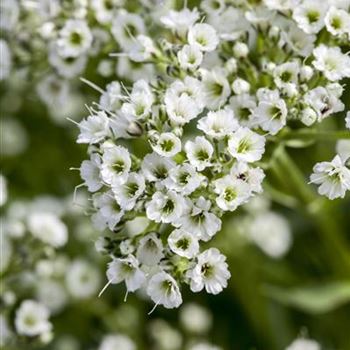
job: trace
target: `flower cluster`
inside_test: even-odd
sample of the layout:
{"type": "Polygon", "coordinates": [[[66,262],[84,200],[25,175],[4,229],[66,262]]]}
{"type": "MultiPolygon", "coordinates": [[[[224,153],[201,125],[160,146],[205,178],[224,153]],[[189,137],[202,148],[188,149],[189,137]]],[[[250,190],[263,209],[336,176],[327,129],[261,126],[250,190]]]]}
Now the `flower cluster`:
{"type": "MultiPolygon", "coordinates": [[[[24,83],[34,83],[39,98],[48,108],[48,113],[57,121],[62,123],[69,114],[74,115],[84,102],[80,85],[75,80],[86,73],[90,65],[97,65],[97,70],[93,77],[102,79],[116,75],[123,77],[137,78],[145,72],[152,73],[148,69],[133,63],[128,57],[121,57],[117,62],[107,55],[116,48],[129,49],[135,46],[134,36],[146,34],[145,16],[138,12],[147,13],[149,7],[155,7],[145,2],[136,6],[131,2],[123,0],[113,0],[109,1],[99,0],[79,0],[69,1],[49,0],[31,1],[5,0],[1,2],[0,26],[1,30],[0,47],[1,55],[0,80],[15,86],[19,93],[26,94],[28,90],[22,91],[24,83]],[[22,69],[13,69],[17,67],[22,69]]],[[[153,11],[154,17],[158,15],[153,11]]]]}
{"type": "MultiPolygon", "coordinates": [[[[156,305],[161,304],[168,308],[178,307],[182,303],[181,284],[188,284],[194,293],[205,289],[208,293],[217,294],[225,288],[230,274],[225,258],[216,248],[202,249],[202,245],[212,239],[221,228],[221,218],[225,212],[235,211],[262,190],[262,182],[265,176],[263,169],[268,161],[267,148],[273,151],[277,144],[304,126],[315,128],[317,123],[345,108],[340,98],[344,89],[338,80],[350,76],[350,58],[339,49],[349,44],[348,14],[343,7],[335,7],[330,1],[321,6],[316,1],[308,0],[301,3],[297,1],[264,1],[262,5],[250,7],[245,1],[233,6],[221,1],[215,2],[216,6],[210,1],[201,1],[201,10],[184,8],[179,11],[171,10],[160,19],[163,27],[159,37],[153,38],[143,35],[134,35],[134,46],[123,45],[124,54],[134,61],[152,66],[157,72],[157,76],[145,75],[129,88],[119,81],[112,81],[101,94],[100,101],[89,108],[90,115],[79,124],[80,133],[76,142],[90,145],[88,151],[90,159],[83,162],[80,168],[81,176],[92,195],[93,213],[92,218],[96,227],[102,230],[106,228],[115,233],[103,241],[99,241],[99,249],[108,252],[112,259],[107,268],[108,284],[125,282],[128,293],[144,288],[156,305]],[[138,224],[139,228],[136,233],[127,227],[138,224]],[[322,41],[321,30],[327,38],[322,41]]],[[[316,165],[312,182],[321,183],[326,175],[332,181],[336,178],[337,184],[330,189],[328,183],[319,191],[332,199],[344,195],[349,188],[348,175],[349,170],[336,159],[330,164],[316,165]]]]}
{"type": "MultiPolygon", "coordinates": [[[[52,321],[64,308],[77,300],[83,300],[96,295],[100,285],[100,272],[95,265],[87,259],[86,251],[80,255],[72,257],[61,250],[68,242],[68,227],[67,222],[73,223],[75,233],[80,234],[83,242],[93,238],[87,229],[86,218],[82,215],[82,211],[70,206],[72,199],[59,199],[48,196],[39,196],[31,201],[10,199],[5,203],[6,186],[1,189],[5,213],[0,217],[1,225],[1,263],[0,267],[2,291],[1,296],[2,309],[0,314],[1,346],[7,346],[12,349],[24,346],[22,342],[32,342],[42,346],[52,341],[54,329],[52,321]]],[[[2,187],[6,181],[1,177],[2,187]]]]}

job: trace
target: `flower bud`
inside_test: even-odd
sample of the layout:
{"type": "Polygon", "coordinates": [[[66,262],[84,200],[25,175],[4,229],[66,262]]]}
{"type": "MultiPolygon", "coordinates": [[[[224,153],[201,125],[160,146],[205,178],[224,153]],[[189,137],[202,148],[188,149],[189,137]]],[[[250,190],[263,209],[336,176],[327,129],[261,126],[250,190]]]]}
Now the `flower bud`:
{"type": "Polygon", "coordinates": [[[250,84],[246,81],[240,78],[237,78],[232,84],[232,89],[234,93],[238,95],[249,92],[250,88],[250,84]]]}
{"type": "Polygon", "coordinates": [[[230,74],[238,72],[237,71],[237,60],[234,58],[229,59],[225,64],[225,67],[226,71],[230,74]]]}
{"type": "Polygon", "coordinates": [[[130,123],[127,129],[127,133],[131,136],[137,137],[135,136],[141,136],[143,132],[142,126],[137,122],[134,121],[130,123]]]}
{"type": "Polygon", "coordinates": [[[317,114],[312,108],[308,107],[301,112],[301,119],[302,123],[308,126],[312,125],[317,119],[317,114]]]}
{"type": "Polygon", "coordinates": [[[311,79],[313,75],[313,68],[309,66],[302,66],[300,70],[300,79],[303,81],[307,81],[311,79]]]}
{"type": "Polygon", "coordinates": [[[242,58],[247,57],[248,53],[249,53],[249,49],[247,45],[246,44],[241,42],[237,42],[234,46],[233,48],[233,52],[236,57],[238,58],[242,58]]]}

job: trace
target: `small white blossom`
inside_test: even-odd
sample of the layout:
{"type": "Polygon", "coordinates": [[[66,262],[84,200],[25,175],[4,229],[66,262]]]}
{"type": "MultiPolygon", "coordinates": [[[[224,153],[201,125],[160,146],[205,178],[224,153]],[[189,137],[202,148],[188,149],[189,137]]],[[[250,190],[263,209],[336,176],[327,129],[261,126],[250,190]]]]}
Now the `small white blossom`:
{"type": "Polygon", "coordinates": [[[164,272],[156,273],[148,282],[147,293],[156,304],[157,305],[164,305],[165,308],[176,308],[180,306],[182,302],[182,297],[177,283],[174,278],[170,275],[164,272]]]}
{"type": "Polygon", "coordinates": [[[214,190],[218,195],[216,202],[219,208],[225,211],[234,211],[240,205],[246,202],[250,194],[249,187],[247,183],[240,179],[235,178],[228,175],[214,181],[214,190]]]}
{"type": "Polygon", "coordinates": [[[342,53],[340,47],[328,47],[322,44],[313,50],[313,54],[315,59],[312,63],[316,69],[324,73],[327,79],[332,81],[336,81],[346,77],[350,77],[350,57],[342,53]]]}
{"type": "Polygon", "coordinates": [[[200,50],[207,52],[214,51],[217,46],[219,42],[216,32],[214,28],[208,24],[204,23],[197,23],[190,28],[188,34],[188,41],[191,46],[197,44],[200,50]]]}
{"type": "Polygon", "coordinates": [[[175,167],[170,170],[168,178],[164,180],[164,185],[168,188],[180,193],[184,195],[188,195],[195,191],[198,187],[202,185],[205,178],[201,174],[197,173],[196,169],[190,164],[185,163],[175,167]]]}
{"type": "Polygon", "coordinates": [[[158,191],[152,197],[151,201],[146,204],[146,213],[148,218],[156,222],[168,223],[172,223],[177,221],[182,214],[186,206],[184,198],[172,190],[165,193],[158,191]]]}
{"type": "Polygon", "coordinates": [[[141,165],[141,169],[146,179],[151,182],[161,181],[167,178],[170,170],[176,166],[174,162],[170,158],[162,157],[155,153],[150,153],[145,156],[141,165]]]}
{"type": "Polygon", "coordinates": [[[133,292],[140,288],[146,280],[145,274],[140,270],[138,260],[132,255],[130,255],[126,258],[116,258],[108,264],[108,268],[106,273],[109,283],[116,284],[125,281],[126,286],[128,291],[133,292]]]}
{"type": "Polygon", "coordinates": [[[101,172],[101,176],[104,181],[108,184],[116,184],[121,183],[126,181],[131,165],[131,160],[129,152],[127,149],[121,146],[107,146],[104,150],[102,157],[101,172]]]}
{"type": "Polygon", "coordinates": [[[179,62],[181,68],[187,70],[185,69],[193,70],[197,68],[201,63],[203,59],[203,55],[200,49],[199,45],[195,44],[193,45],[186,45],[179,51],[177,55],[179,62]]]}
{"type": "Polygon", "coordinates": [[[161,156],[166,157],[171,157],[180,152],[181,150],[181,142],[179,138],[177,136],[170,132],[165,132],[167,133],[162,133],[157,139],[154,145],[153,143],[152,146],[153,150],[161,156]]]}
{"type": "Polygon", "coordinates": [[[337,154],[331,162],[321,162],[316,164],[313,169],[313,173],[310,177],[311,183],[314,183],[320,185],[318,189],[319,194],[327,196],[331,200],[338,198],[343,198],[348,190],[350,190],[350,171],[344,164],[344,163],[338,154],[337,154]]]}
{"type": "Polygon", "coordinates": [[[265,150],[265,138],[258,134],[245,127],[240,127],[231,137],[228,142],[228,150],[231,155],[239,161],[252,162],[260,160],[265,150]]]}
{"type": "Polygon", "coordinates": [[[133,209],[136,203],[137,199],[141,196],[145,189],[145,180],[142,174],[134,173],[136,172],[130,172],[125,182],[121,183],[119,182],[112,184],[112,190],[118,203],[123,210],[129,210],[133,209]]]}
{"type": "Polygon", "coordinates": [[[91,160],[87,160],[83,161],[80,167],[80,175],[84,182],[90,192],[95,192],[99,190],[103,185],[101,181],[100,174],[100,170],[101,160],[98,154],[92,154],[91,156],[91,160]]]}
{"type": "Polygon", "coordinates": [[[233,132],[238,129],[239,125],[237,120],[235,119],[233,111],[227,108],[213,112],[209,112],[206,117],[201,118],[198,122],[197,128],[203,131],[207,135],[216,138],[221,138],[232,133],[233,132]]]}
{"type": "Polygon", "coordinates": [[[41,212],[37,212],[29,215],[28,220],[28,226],[30,231],[33,236],[50,245],[57,248],[63,246],[67,241],[68,237],[68,233],[66,225],[54,214],[41,212]]]}
{"type": "Polygon", "coordinates": [[[113,350],[117,349],[124,350],[136,350],[136,347],[133,341],[128,337],[124,335],[118,334],[112,334],[104,337],[98,349],[99,350],[113,350]]]}
{"type": "Polygon", "coordinates": [[[202,136],[197,136],[194,141],[187,141],[185,145],[185,149],[187,157],[189,161],[198,171],[202,171],[207,167],[211,166],[211,160],[214,150],[212,145],[206,138],[202,136]]]}
{"type": "Polygon", "coordinates": [[[48,319],[49,319],[49,312],[47,308],[43,305],[33,300],[26,300],[21,303],[20,307],[16,310],[15,325],[17,332],[21,335],[29,336],[31,337],[41,335],[47,333],[51,330],[52,326],[48,319]]]}
{"type": "Polygon", "coordinates": [[[197,264],[192,270],[188,271],[188,276],[190,279],[190,287],[193,292],[198,292],[205,288],[208,293],[212,294],[216,294],[220,293],[223,289],[227,287],[227,281],[231,275],[228,270],[228,266],[226,262],[226,257],[220,253],[218,249],[214,248],[210,248],[197,256],[197,264]]]}
{"type": "Polygon", "coordinates": [[[99,142],[105,138],[110,135],[109,126],[109,119],[106,113],[102,111],[90,116],[86,119],[82,120],[79,124],[80,133],[77,140],[77,143],[83,143],[94,144],[99,142]]]}
{"type": "Polygon", "coordinates": [[[187,232],[189,232],[194,236],[195,236],[199,239],[206,241],[210,240],[221,228],[221,220],[214,214],[210,212],[210,208],[211,204],[210,201],[206,200],[202,197],[199,197],[194,204],[191,202],[187,211],[175,224],[175,225],[180,227],[187,232]]]}
{"type": "Polygon", "coordinates": [[[140,263],[150,266],[153,266],[158,264],[160,260],[164,257],[163,250],[163,246],[161,241],[154,232],[143,237],[139,242],[136,256],[140,263]]]}
{"type": "Polygon", "coordinates": [[[176,229],[169,235],[168,239],[168,243],[171,250],[176,254],[182,257],[186,257],[186,258],[190,259],[194,257],[198,254],[199,250],[199,244],[197,238],[195,238],[193,234],[185,231],[182,229],[176,229]]]}
{"type": "Polygon", "coordinates": [[[304,339],[300,338],[293,341],[285,350],[321,350],[321,348],[319,344],[316,341],[308,339],[304,339]]]}
{"type": "Polygon", "coordinates": [[[332,34],[338,36],[344,34],[348,34],[346,35],[350,36],[350,15],[347,11],[331,6],[329,9],[325,18],[325,22],[327,30],[332,34]]]}
{"type": "Polygon", "coordinates": [[[60,55],[64,57],[76,57],[84,53],[91,47],[92,41],[92,35],[90,30],[87,24],[84,20],[76,19],[70,19],[66,21],[64,26],[59,33],[59,38],[57,41],[57,48],[60,55]]]}

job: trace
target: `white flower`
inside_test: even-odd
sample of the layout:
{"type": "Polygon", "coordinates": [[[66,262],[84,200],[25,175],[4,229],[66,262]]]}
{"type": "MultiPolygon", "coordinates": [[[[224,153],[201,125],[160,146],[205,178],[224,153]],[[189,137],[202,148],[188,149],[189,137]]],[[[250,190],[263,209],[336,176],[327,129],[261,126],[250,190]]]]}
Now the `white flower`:
{"type": "Polygon", "coordinates": [[[339,155],[337,154],[331,162],[321,162],[316,164],[313,169],[313,173],[310,177],[311,183],[319,184],[318,193],[327,197],[332,200],[338,198],[343,198],[348,190],[350,190],[350,171],[344,164],[344,163],[339,155]]]}
{"type": "Polygon", "coordinates": [[[321,86],[318,86],[317,88],[310,90],[305,94],[304,99],[305,102],[316,111],[318,121],[320,121],[334,113],[339,112],[344,110],[344,104],[340,101],[338,97],[333,94],[332,92],[321,86]]]}
{"type": "Polygon", "coordinates": [[[137,252],[136,256],[140,263],[150,266],[154,266],[158,264],[160,260],[164,257],[163,250],[163,246],[161,240],[157,236],[156,232],[152,232],[139,240],[137,252]]]}
{"type": "Polygon", "coordinates": [[[186,207],[185,199],[180,195],[173,191],[169,191],[165,193],[159,191],[153,194],[151,201],[146,204],[146,213],[148,218],[156,222],[169,223],[173,223],[177,221],[182,214],[186,207]]]}
{"type": "Polygon", "coordinates": [[[235,57],[240,58],[246,58],[249,53],[249,49],[247,45],[243,42],[236,42],[233,47],[233,52],[235,56],[235,57]]]}
{"type": "Polygon", "coordinates": [[[314,48],[314,43],[316,40],[316,35],[312,34],[307,34],[297,26],[292,24],[287,29],[287,31],[282,31],[281,36],[286,43],[297,53],[303,57],[309,56],[314,48]]]}
{"type": "Polygon", "coordinates": [[[191,46],[197,44],[200,50],[207,52],[214,51],[218,44],[219,44],[219,40],[215,30],[211,25],[204,23],[197,23],[190,28],[188,34],[188,41],[191,46]]]}
{"type": "Polygon", "coordinates": [[[145,156],[143,160],[141,165],[141,169],[146,179],[151,182],[161,181],[167,178],[169,173],[170,169],[174,168],[176,165],[172,160],[168,158],[162,157],[155,153],[150,153],[145,156]]]}
{"type": "Polygon", "coordinates": [[[59,33],[59,37],[57,41],[57,47],[59,54],[63,57],[77,57],[86,52],[91,46],[93,37],[89,28],[87,24],[84,20],[76,19],[70,19],[66,21],[64,26],[59,33]]]}
{"type": "Polygon", "coordinates": [[[116,6],[121,5],[121,1],[119,0],[111,0],[107,1],[103,0],[91,0],[91,7],[96,18],[98,22],[102,24],[106,24],[111,22],[115,14],[116,6]]]}
{"type": "Polygon", "coordinates": [[[56,248],[63,246],[67,241],[68,237],[68,233],[66,225],[55,215],[50,213],[41,212],[37,212],[29,215],[28,220],[28,225],[29,229],[33,236],[50,245],[56,248]]]}
{"type": "Polygon", "coordinates": [[[126,286],[128,291],[133,292],[140,288],[146,279],[144,272],[140,271],[138,260],[132,255],[130,255],[126,258],[115,258],[112,262],[108,263],[108,268],[106,273],[109,283],[116,284],[125,281],[126,286]]]}
{"type": "Polygon", "coordinates": [[[37,286],[36,284],[37,293],[36,293],[39,301],[49,308],[52,313],[56,313],[60,311],[66,305],[67,301],[67,293],[63,285],[59,282],[52,279],[47,278],[39,280],[37,286]]]}
{"type": "Polygon", "coordinates": [[[227,287],[227,281],[231,275],[228,270],[228,266],[226,262],[226,257],[220,253],[218,249],[214,248],[210,248],[197,256],[197,263],[195,267],[191,270],[189,270],[187,274],[190,279],[190,287],[193,292],[198,292],[205,288],[208,293],[212,294],[216,294],[220,293],[223,289],[227,287]]]}
{"type": "Polygon", "coordinates": [[[165,105],[169,104],[174,98],[178,98],[182,95],[186,95],[192,98],[195,102],[195,108],[198,108],[198,111],[196,111],[196,116],[201,112],[205,105],[204,96],[202,87],[202,83],[197,79],[190,76],[186,76],[185,80],[175,80],[170,86],[167,90],[164,97],[165,105]]]}
{"type": "Polygon", "coordinates": [[[235,178],[232,176],[228,175],[214,181],[214,190],[218,195],[216,202],[219,208],[225,211],[233,211],[240,205],[246,202],[250,194],[250,189],[248,184],[244,181],[240,179],[235,178]]]}
{"type": "Polygon", "coordinates": [[[262,184],[263,178],[264,180],[265,175],[262,169],[258,167],[250,167],[248,163],[242,162],[237,162],[231,169],[230,173],[237,178],[242,180],[246,182],[249,186],[250,187],[250,191],[254,192],[259,193],[263,192],[262,184]]]}
{"type": "Polygon", "coordinates": [[[186,257],[186,258],[190,259],[194,257],[198,254],[199,250],[199,244],[197,238],[195,238],[193,234],[185,231],[182,229],[176,229],[169,235],[168,239],[168,243],[171,250],[176,254],[182,257],[186,257]]]}
{"type": "Polygon", "coordinates": [[[304,0],[299,5],[294,8],[293,13],[293,17],[295,21],[296,21],[298,25],[305,33],[309,34],[318,33],[324,26],[324,19],[328,9],[327,1],[323,2],[320,2],[316,0],[304,0]]]}
{"type": "Polygon", "coordinates": [[[315,59],[312,63],[315,68],[320,71],[323,72],[326,78],[332,81],[336,81],[341,79],[345,77],[350,77],[350,57],[347,55],[342,53],[340,47],[328,47],[322,44],[313,50],[313,54],[315,59]]]}
{"type": "Polygon", "coordinates": [[[219,108],[225,104],[226,100],[230,94],[230,86],[226,77],[222,71],[217,69],[211,71],[203,70],[202,75],[203,90],[205,97],[205,103],[208,109],[214,109],[214,110],[219,108]]]}
{"type": "Polygon", "coordinates": [[[180,306],[182,302],[182,297],[177,283],[174,278],[170,275],[162,271],[156,274],[152,277],[148,283],[147,294],[151,297],[152,301],[156,303],[156,305],[164,305],[165,308],[176,308],[180,306]]]}
{"type": "Polygon", "coordinates": [[[188,195],[194,191],[200,186],[202,185],[205,178],[201,174],[197,173],[195,168],[191,165],[187,163],[183,164],[175,167],[170,170],[168,178],[164,180],[164,185],[168,188],[184,195],[188,195]]]}
{"type": "Polygon", "coordinates": [[[210,212],[210,208],[211,204],[209,200],[205,200],[203,197],[199,197],[194,204],[190,201],[189,209],[186,214],[181,216],[181,218],[174,224],[187,232],[190,232],[191,234],[199,239],[206,241],[210,240],[221,228],[221,220],[217,216],[210,212]]]}
{"type": "Polygon", "coordinates": [[[118,334],[110,334],[112,335],[105,336],[102,341],[98,349],[99,350],[114,350],[118,349],[123,350],[136,350],[136,347],[133,341],[128,337],[124,335],[118,334]]]}
{"type": "Polygon", "coordinates": [[[171,10],[168,12],[166,16],[162,16],[160,19],[161,22],[165,27],[170,29],[177,33],[181,36],[185,35],[189,27],[190,27],[199,19],[199,14],[196,8],[191,10],[187,8],[183,8],[181,11],[177,11],[171,10]]]}
{"type": "Polygon", "coordinates": [[[74,297],[78,299],[84,298],[88,298],[94,296],[97,292],[100,285],[100,274],[98,269],[90,262],[86,260],[81,259],[77,259],[71,263],[67,271],[65,276],[66,286],[70,294],[74,297]]]}
{"type": "Polygon", "coordinates": [[[304,339],[300,338],[302,339],[297,339],[292,342],[285,350],[321,350],[321,348],[319,344],[316,341],[308,339],[304,339]]]}
{"type": "Polygon", "coordinates": [[[116,81],[115,81],[113,82],[112,82],[106,86],[106,91],[102,93],[100,99],[99,103],[103,109],[110,110],[108,111],[113,111],[117,110],[120,106],[120,100],[122,96],[120,83],[116,81]]]}
{"type": "Polygon", "coordinates": [[[228,142],[228,150],[231,155],[235,158],[240,161],[250,162],[254,162],[260,160],[265,150],[265,138],[258,134],[245,127],[240,127],[230,138],[228,142]]]}
{"type": "Polygon", "coordinates": [[[37,92],[40,98],[49,108],[54,108],[52,107],[59,108],[63,108],[61,106],[66,104],[66,103],[69,98],[70,89],[67,81],[63,80],[59,78],[54,75],[47,75],[38,83],[37,88],[37,92]]]}
{"type": "Polygon", "coordinates": [[[206,117],[201,118],[198,122],[197,128],[203,131],[207,135],[216,138],[221,138],[232,133],[233,131],[237,130],[239,126],[238,122],[235,118],[232,110],[227,108],[213,112],[209,112],[206,117]]]}
{"type": "Polygon", "coordinates": [[[257,245],[268,255],[274,258],[282,257],[290,248],[292,239],[291,230],[287,220],[283,216],[273,212],[264,212],[254,217],[248,224],[248,234],[250,239],[257,245]]]}
{"type": "Polygon", "coordinates": [[[182,94],[179,96],[169,95],[165,97],[165,103],[166,111],[171,122],[175,125],[182,125],[186,124],[193,119],[197,117],[201,110],[199,106],[197,105],[196,100],[186,94],[182,94]]]}
{"type": "Polygon", "coordinates": [[[138,35],[136,38],[134,45],[129,49],[129,54],[128,56],[132,61],[137,62],[143,62],[148,60],[151,59],[152,55],[156,53],[156,48],[152,39],[149,37],[145,35],[138,35]]]}
{"type": "Polygon", "coordinates": [[[85,69],[87,62],[87,56],[83,54],[76,57],[65,57],[59,54],[57,45],[54,43],[50,46],[48,56],[49,63],[56,69],[58,74],[63,77],[69,79],[75,77],[79,74],[85,69]]]}
{"type": "Polygon", "coordinates": [[[104,230],[108,226],[110,230],[114,229],[124,215],[124,211],[120,207],[115,199],[113,192],[109,191],[104,193],[98,193],[93,196],[93,204],[97,211],[96,213],[92,215],[92,220],[95,227],[100,230],[104,230]]]}
{"type": "Polygon", "coordinates": [[[16,311],[15,322],[15,326],[17,331],[20,335],[31,336],[36,336],[41,335],[47,333],[52,330],[52,325],[49,321],[49,312],[47,308],[43,305],[33,300],[26,300],[21,303],[20,307],[16,311]]]}
{"type": "Polygon", "coordinates": [[[194,141],[187,141],[185,145],[185,149],[187,157],[189,161],[198,171],[202,171],[207,167],[211,166],[211,160],[214,150],[212,145],[205,137],[201,136],[197,136],[194,141]]]}
{"type": "Polygon", "coordinates": [[[136,172],[130,172],[125,182],[121,183],[119,182],[112,184],[112,190],[118,203],[123,210],[132,210],[134,207],[138,198],[141,196],[145,189],[145,180],[142,174],[134,173],[136,172]]]}
{"type": "Polygon", "coordinates": [[[131,165],[131,160],[129,152],[127,149],[121,146],[116,146],[114,145],[110,147],[105,147],[102,157],[101,172],[101,176],[104,181],[108,184],[116,184],[125,182],[127,178],[131,165]]]}
{"type": "Polygon", "coordinates": [[[130,102],[124,103],[121,109],[122,113],[129,114],[133,117],[141,119],[146,117],[151,111],[152,105],[154,102],[154,97],[149,85],[145,80],[139,80],[135,82],[131,93],[128,97],[130,102]]]}
{"type": "Polygon", "coordinates": [[[181,151],[181,141],[177,136],[170,132],[166,132],[159,135],[156,140],[155,144],[151,144],[153,150],[161,156],[166,157],[171,157],[175,155],[181,151]]]}
{"type": "Polygon", "coordinates": [[[253,122],[253,111],[256,107],[256,102],[254,97],[248,94],[241,94],[237,96],[232,96],[229,101],[230,103],[230,107],[233,109],[235,117],[239,120],[239,124],[243,126],[252,127],[254,123],[253,122]]]}
{"type": "Polygon", "coordinates": [[[329,9],[325,18],[325,22],[327,30],[332,34],[338,36],[347,33],[350,37],[350,17],[349,13],[342,9],[337,8],[333,6],[332,5],[329,9]]]}
{"type": "Polygon", "coordinates": [[[273,72],[274,76],[274,81],[277,87],[281,88],[285,88],[293,84],[297,84],[298,80],[299,66],[298,62],[292,61],[294,62],[288,62],[281,64],[277,66],[276,67],[273,72]]]}
{"type": "Polygon", "coordinates": [[[192,45],[184,45],[182,49],[178,52],[177,56],[179,61],[180,67],[185,70],[187,69],[192,70],[196,69],[201,63],[203,59],[203,55],[201,51],[199,46],[196,44],[192,45]]]}
{"type": "Polygon", "coordinates": [[[103,184],[100,177],[100,170],[101,160],[99,155],[95,153],[91,155],[91,160],[87,160],[83,161],[80,167],[80,175],[84,182],[90,192],[95,192],[99,190],[103,185],[103,184]]]}
{"type": "Polygon", "coordinates": [[[268,132],[272,135],[274,135],[286,125],[287,111],[288,113],[286,104],[283,99],[279,98],[279,93],[275,90],[269,90],[259,89],[258,91],[259,103],[253,112],[255,121],[263,130],[268,132]]]}
{"type": "Polygon", "coordinates": [[[93,144],[97,143],[101,141],[108,136],[110,136],[109,123],[109,119],[106,113],[102,111],[100,111],[95,114],[90,116],[86,119],[83,119],[79,124],[80,133],[77,140],[77,143],[86,143],[93,144]]]}
{"type": "Polygon", "coordinates": [[[145,26],[143,20],[140,15],[133,13],[126,12],[124,9],[119,11],[117,15],[113,17],[111,32],[115,39],[124,50],[130,50],[135,44],[135,38],[141,34],[145,34],[145,26]]]}
{"type": "Polygon", "coordinates": [[[305,107],[301,112],[301,122],[307,126],[310,126],[316,122],[318,118],[318,115],[314,109],[309,107],[305,107]]]}

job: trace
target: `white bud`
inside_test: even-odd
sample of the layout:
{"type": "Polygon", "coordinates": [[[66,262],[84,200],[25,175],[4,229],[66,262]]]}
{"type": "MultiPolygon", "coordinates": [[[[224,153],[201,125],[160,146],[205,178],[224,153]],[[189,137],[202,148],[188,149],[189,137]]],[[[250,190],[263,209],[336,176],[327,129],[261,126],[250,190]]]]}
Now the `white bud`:
{"type": "Polygon", "coordinates": [[[240,78],[237,78],[232,84],[232,89],[234,93],[238,95],[249,92],[250,88],[250,84],[247,81],[240,78]]]}
{"type": "Polygon", "coordinates": [[[225,67],[226,71],[230,74],[237,72],[237,60],[234,58],[229,59],[225,64],[225,67]]]}
{"type": "Polygon", "coordinates": [[[276,26],[272,26],[269,31],[268,34],[269,37],[273,39],[278,37],[279,33],[280,33],[280,29],[276,26]]]}
{"type": "Polygon", "coordinates": [[[317,119],[317,114],[312,108],[308,107],[301,112],[301,119],[302,123],[308,126],[312,125],[317,119]]]}
{"type": "Polygon", "coordinates": [[[236,42],[233,48],[233,52],[236,57],[241,58],[247,57],[248,53],[249,53],[249,49],[247,45],[246,44],[241,42],[236,42]]]}
{"type": "Polygon", "coordinates": [[[302,81],[306,81],[312,78],[314,72],[312,67],[308,66],[302,66],[300,70],[300,78],[302,81]]]}

